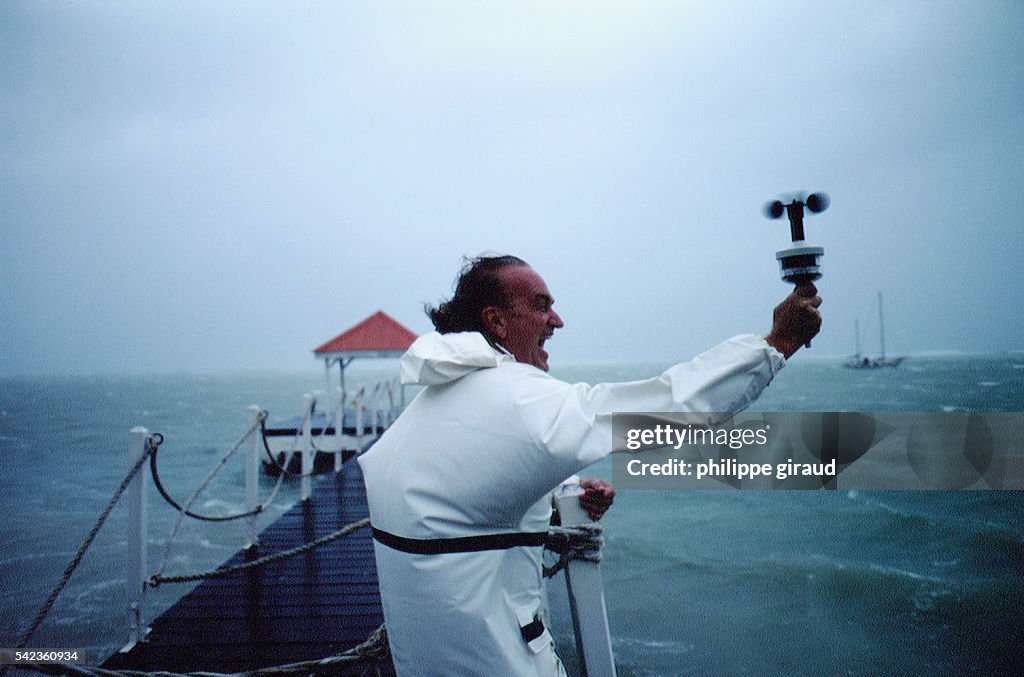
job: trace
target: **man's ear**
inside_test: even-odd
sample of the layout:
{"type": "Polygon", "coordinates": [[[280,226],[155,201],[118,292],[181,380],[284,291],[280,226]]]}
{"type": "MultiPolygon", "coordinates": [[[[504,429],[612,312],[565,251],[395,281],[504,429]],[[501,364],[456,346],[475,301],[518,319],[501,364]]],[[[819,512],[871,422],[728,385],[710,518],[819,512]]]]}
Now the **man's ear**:
{"type": "Polygon", "coordinates": [[[500,340],[507,338],[508,332],[508,327],[503,309],[496,306],[488,306],[481,310],[481,317],[484,327],[489,334],[500,340]]]}

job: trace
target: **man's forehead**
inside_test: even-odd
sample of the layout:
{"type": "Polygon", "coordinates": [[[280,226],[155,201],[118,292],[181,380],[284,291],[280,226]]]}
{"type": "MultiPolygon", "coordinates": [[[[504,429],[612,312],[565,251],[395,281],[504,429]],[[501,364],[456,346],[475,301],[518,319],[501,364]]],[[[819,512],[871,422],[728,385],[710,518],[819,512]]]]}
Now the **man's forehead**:
{"type": "Polygon", "coordinates": [[[511,266],[501,270],[500,272],[506,292],[512,295],[523,296],[530,298],[541,296],[551,299],[551,294],[546,284],[541,276],[529,266],[511,266]]]}

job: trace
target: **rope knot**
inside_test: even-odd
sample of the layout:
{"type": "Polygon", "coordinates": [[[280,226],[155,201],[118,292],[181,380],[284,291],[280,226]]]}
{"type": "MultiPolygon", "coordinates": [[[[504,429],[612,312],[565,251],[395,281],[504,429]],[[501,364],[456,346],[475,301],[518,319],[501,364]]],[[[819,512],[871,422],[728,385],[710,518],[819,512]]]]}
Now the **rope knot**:
{"type": "Polygon", "coordinates": [[[596,523],[570,527],[558,526],[549,526],[548,537],[544,548],[559,555],[558,561],[552,566],[543,568],[543,577],[550,578],[567,566],[570,561],[577,560],[600,563],[602,558],[601,550],[604,544],[603,533],[603,527],[596,523]]]}

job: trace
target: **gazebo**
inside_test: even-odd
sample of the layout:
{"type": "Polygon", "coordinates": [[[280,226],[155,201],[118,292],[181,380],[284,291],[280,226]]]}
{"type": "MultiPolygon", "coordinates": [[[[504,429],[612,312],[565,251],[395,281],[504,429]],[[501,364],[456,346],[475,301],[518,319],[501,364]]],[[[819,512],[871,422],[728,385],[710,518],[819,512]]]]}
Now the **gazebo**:
{"type": "Polygon", "coordinates": [[[316,348],[313,352],[316,357],[324,360],[327,385],[330,393],[330,374],[333,364],[339,365],[340,381],[344,399],[345,387],[345,367],[358,357],[400,357],[418,336],[382,311],[377,312],[316,348]]]}

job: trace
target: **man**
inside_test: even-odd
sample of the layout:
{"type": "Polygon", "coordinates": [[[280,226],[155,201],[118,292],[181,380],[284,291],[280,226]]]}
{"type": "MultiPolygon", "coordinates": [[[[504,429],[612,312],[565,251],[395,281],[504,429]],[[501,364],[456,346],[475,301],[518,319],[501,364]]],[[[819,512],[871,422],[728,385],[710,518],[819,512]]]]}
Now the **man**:
{"type": "MultiPolygon", "coordinates": [[[[799,288],[775,309],[773,327],[767,336],[736,336],[687,363],[677,365],[647,381],[601,385],[568,384],[549,377],[546,342],[563,323],[553,308],[554,298],[541,277],[520,258],[481,257],[467,263],[451,300],[427,311],[438,331],[420,337],[401,359],[402,381],[426,386],[393,425],[359,461],[365,476],[384,613],[395,666],[400,675],[564,675],[540,616],[543,601],[542,550],[536,535],[545,533],[551,516],[551,493],[563,480],[612,452],[610,413],[617,411],[676,411],[737,412],[750,405],[794,352],[820,330],[819,298],[812,284],[799,288]]],[[[586,481],[581,504],[596,519],[609,507],[614,493],[605,482],[586,481]]]]}

